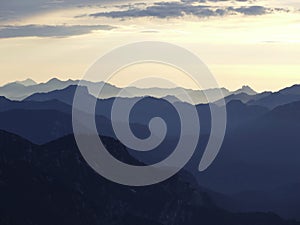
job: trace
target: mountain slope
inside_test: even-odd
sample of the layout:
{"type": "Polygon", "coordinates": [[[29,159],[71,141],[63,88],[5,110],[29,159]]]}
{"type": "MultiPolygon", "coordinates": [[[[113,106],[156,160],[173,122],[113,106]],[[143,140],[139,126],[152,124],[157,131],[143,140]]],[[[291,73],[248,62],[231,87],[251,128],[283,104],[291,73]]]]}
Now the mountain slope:
{"type": "MultiPolygon", "coordinates": [[[[77,87],[76,85],[71,85],[64,89],[60,90],[55,90],[48,93],[36,93],[26,98],[24,101],[33,101],[42,102],[52,100],[58,100],[66,104],[71,105],[73,104],[73,101],[74,97],[77,87]]],[[[94,98],[93,96],[89,94],[88,89],[85,87],[78,87],[83,95],[88,97],[85,98],[94,98]]]]}
{"type": "MultiPolygon", "coordinates": [[[[206,193],[197,191],[197,187],[186,181],[185,175],[181,173],[162,183],[147,187],[128,187],[112,183],[104,179],[87,166],[76,147],[75,139],[71,135],[43,146],[36,146],[14,135],[0,132],[1,155],[0,160],[0,186],[1,192],[0,212],[6,216],[1,218],[3,224],[41,224],[45,225],[52,224],[96,224],[107,225],[111,224],[122,225],[131,225],[136,223],[154,225],[179,225],[183,224],[190,225],[202,224],[207,225],[251,225],[278,225],[296,225],[300,223],[285,221],[273,214],[256,213],[238,214],[233,214],[216,207],[206,193]]],[[[135,162],[128,154],[121,144],[109,138],[102,138],[110,150],[121,159],[126,161],[135,162]]]]}
{"type": "Polygon", "coordinates": [[[39,144],[54,140],[58,138],[66,135],[72,133],[72,124],[71,117],[67,114],[58,111],[52,110],[19,110],[15,109],[17,110],[13,110],[2,112],[0,112],[0,129],[10,132],[15,133],[27,139],[39,144]]]}
{"type": "Polygon", "coordinates": [[[295,85],[281,90],[277,92],[272,93],[269,95],[263,98],[256,100],[249,101],[248,104],[254,105],[258,105],[270,108],[271,109],[273,109],[277,107],[278,106],[288,104],[296,101],[300,101],[300,85],[295,85]]]}
{"type": "MultiPolygon", "coordinates": [[[[198,173],[197,177],[201,185],[205,186],[218,192],[236,195],[236,193],[245,193],[245,196],[236,198],[241,200],[246,199],[251,200],[251,204],[242,203],[241,208],[250,210],[262,210],[262,208],[267,211],[272,210],[278,214],[287,218],[295,218],[300,219],[298,212],[300,211],[299,198],[299,194],[298,190],[286,188],[286,191],[283,187],[288,187],[299,182],[299,172],[300,168],[299,164],[300,154],[299,148],[300,144],[299,133],[300,125],[300,102],[295,102],[290,104],[278,107],[271,111],[266,113],[255,119],[239,126],[227,133],[223,145],[217,158],[209,169],[202,173],[198,173]],[[260,193],[247,198],[247,193],[260,193]],[[291,196],[283,201],[281,196],[291,196]]],[[[198,162],[201,155],[198,155],[198,162]]]]}
{"type": "Polygon", "coordinates": [[[58,100],[52,100],[40,102],[30,101],[13,101],[8,99],[4,97],[0,97],[0,112],[19,109],[22,110],[54,110],[69,114],[73,113],[72,112],[72,107],[58,100]]]}
{"type": "MultiPolygon", "coordinates": [[[[14,132],[34,142],[39,144],[47,142],[68,134],[72,131],[71,119],[73,99],[77,86],[70,86],[65,89],[55,91],[48,93],[41,93],[35,94],[22,101],[12,101],[0,96],[0,123],[0,128],[9,131],[14,132]],[[52,116],[51,111],[56,111],[52,116]],[[61,117],[57,114],[62,113],[61,117]],[[9,111],[13,111],[11,115],[9,111]]],[[[130,112],[130,122],[133,132],[143,138],[149,136],[148,123],[154,117],[162,117],[168,127],[168,138],[178,137],[180,133],[180,119],[177,111],[167,100],[150,97],[146,97],[142,99],[134,98],[118,98],[122,105],[127,105],[134,101],[139,100],[130,112]]],[[[232,101],[227,104],[227,129],[230,130],[240,125],[256,118],[269,111],[265,108],[260,106],[249,106],[239,101],[232,101]]],[[[96,120],[102,133],[100,134],[114,137],[112,128],[109,121],[111,117],[111,111],[115,98],[98,99],[96,105],[96,120]]],[[[201,127],[201,134],[209,134],[210,130],[211,122],[209,105],[205,104],[195,106],[200,119],[201,127]]],[[[175,106],[186,112],[194,109],[194,106],[187,103],[175,102],[175,106]]],[[[89,94],[86,87],[78,87],[85,97],[86,102],[96,101],[95,97],[89,94]]],[[[189,134],[193,134],[194,130],[189,130],[189,134]]],[[[84,111],[86,109],[79,109],[84,111]]]]}

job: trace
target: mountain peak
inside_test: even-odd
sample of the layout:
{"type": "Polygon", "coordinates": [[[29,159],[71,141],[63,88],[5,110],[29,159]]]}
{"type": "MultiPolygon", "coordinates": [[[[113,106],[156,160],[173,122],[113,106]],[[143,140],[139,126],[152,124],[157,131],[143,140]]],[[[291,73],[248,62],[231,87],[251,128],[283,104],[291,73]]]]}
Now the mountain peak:
{"type": "Polygon", "coordinates": [[[57,78],[53,78],[51,79],[46,83],[53,83],[62,82],[57,78]]]}
{"type": "Polygon", "coordinates": [[[239,94],[244,93],[249,95],[253,95],[257,94],[257,92],[253,90],[250,86],[246,85],[243,85],[245,86],[241,86],[243,87],[233,92],[235,94],[239,94]]]}
{"type": "Polygon", "coordinates": [[[21,81],[16,81],[17,84],[20,84],[26,86],[30,86],[38,84],[33,80],[29,78],[28,79],[21,81]]]}

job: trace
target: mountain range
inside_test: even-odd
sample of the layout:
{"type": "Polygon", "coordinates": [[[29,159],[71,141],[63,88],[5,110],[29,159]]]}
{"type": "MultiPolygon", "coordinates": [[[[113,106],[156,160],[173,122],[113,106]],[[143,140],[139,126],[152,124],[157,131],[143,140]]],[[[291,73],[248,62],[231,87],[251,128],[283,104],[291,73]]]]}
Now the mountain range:
{"type": "MultiPolygon", "coordinates": [[[[81,224],[99,224],[99,220],[106,221],[100,224],[128,224],[138,220],[142,224],[195,224],[202,219],[208,224],[298,224],[290,220],[300,220],[299,164],[300,154],[299,150],[300,108],[300,86],[296,85],[274,92],[255,93],[246,86],[226,96],[227,128],[224,142],[217,158],[208,170],[199,173],[198,166],[211,131],[211,118],[209,104],[203,103],[195,105],[201,123],[201,134],[195,154],[180,174],[160,185],[152,187],[151,191],[141,188],[119,187],[99,177],[85,164],[79,153],[72,135],[72,108],[74,95],[77,88],[83,93],[87,102],[96,101],[95,119],[99,134],[113,146],[112,153],[116,158],[140,164],[150,164],[160,161],[170,154],[176,145],[180,130],[180,119],[174,107],[168,102],[167,98],[179,108],[190,110],[194,104],[181,101],[178,97],[171,94],[161,98],[152,96],[117,97],[113,95],[99,100],[90,93],[87,86],[78,86],[70,81],[66,83],[58,80],[51,80],[54,90],[46,91],[50,84],[35,84],[32,80],[7,84],[14,88],[11,93],[28,88],[44,86],[44,91],[33,92],[22,100],[13,100],[4,96],[0,98],[0,131],[0,167],[0,177],[1,199],[6,199],[0,206],[0,224],[19,224],[21,220],[26,224],[41,224],[39,220],[48,216],[36,206],[41,204],[54,215],[51,221],[49,216],[49,224],[57,223],[60,209],[65,212],[68,223],[81,224]],[[124,104],[129,104],[133,101],[139,100],[131,112],[129,123],[132,131],[137,137],[145,138],[150,135],[148,124],[151,118],[159,116],[165,120],[168,130],[165,140],[155,150],[145,153],[140,153],[124,147],[117,139],[111,124],[111,110],[116,97],[124,104]],[[163,200],[158,208],[153,201],[148,208],[138,209],[137,205],[145,205],[139,198],[154,201],[156,194],[176,197],[163,200]],[[20,220],[13,218],[13,209],[21,196],[22,203],[18,209],[20,220]],[[9,204],[8,202],[18,190],[14,187],[24,186],[24,190],[9,204]],[[106,204],[95,203],[90,192],[100,197],[106,204]],[[34,198],[33,208],[24,209],[29,198],[34,198]],[[40,218],[30,214],[30,210],[42,213],[40,218]],[[102,186],[102,192],[95,190],[97,185],[102,186]],[[105,196],[111,187],[113,191],[111,195],[105,196]],[[149,213],[153,207],[157,207],[157,211],[149,213]],[[71,180],[64,181],[64,177],[70,177],[71,180]],[[76,212],[76,216],[72,220],[71,215],[76,212]],[[79,168],[84,168],[82,173],[78,172],[79,168]],[[110,214],[101,214],[99,210],[110,214]],[[123,198],[123,194],[131,197],[123,198]],[[200,199],[206,199],[204,204],[200,199]],[[5,210],[5,204],[10,206],[5,210]],[[115,194],[121,198],[114,198],[115,194]]],[[[211,107],[219,107],[216,101],[211,107]]]]}
{"type": "MultiPolygon", "coordinates": [[[[208,101],[203,91],[199,90],[186,89],[181,87],[171,88],[145,88],[131,87],[131,86],[124,88],[117,87],[108,83],[73,80],[62,81],[56,78],[53,78],[47,82],[39,84],[30,79],[10,83],[0,87],[0,96],[3,96],[11,100],[23,100],[35,94],[41,94],[64,89],[72,85],[76,87],[79,83],[84,87],[88,87],[89,93],[93,94],[93,90],[98,90],[101,86],[103,89],[100,99],[105,99],[117,97],[126,98],[140,97],[149,96],[157,98],[163,98],[172,102],[180,101],[198,105],[208,103],[208,101]],[[185,92],[190,96],[190,98],[186,98],[185,92]],[[122,93],[119,93],[122,89],[122,93]]],[[[236,91],[230,91],[225,88],[221,88],[221,92],[223,93],[226,102],[233,100],[239,100],[249,105],[260,105],[272,109],[280,105],[287,104],[296,101],[300,101],[300,95],[299,93],[300,85],[296,85],[274,92],[266,92],[258,93],[248,86],[244,86],[236,91]]],[[[219,89],[209,89],[205,91],[214,101],[218,102],[219,93],[219,89]]],[[[94,93],[94,97],[97,97],[94,93]]]]}
{"type": "MultiPolygon", "coordinates": [[[[110,98],[118,96],[119,97],[129,98],[136,97],[150,96],[158,98],[168,98],[168,96],[174,97],[176,99],[194,104],[207,103],[207,99],[203,91],[199,90],[186,89],[181,87],[171,88],[144,88],[132,87],[120,88],[110,84],[110,83],[73,80],[62,81],[57,79],[58,78],[53,78],[47,82],[38,84],[34,81],[30,79],[23,81],[12,82],[0,87],[0,96],[3,96],[12,100],[22,100],[36,93],[45,93],[50,92],[56,90],[60,90],[65,88],[71,85],[76,85],[76,86],[80,83],[81,86],[87,87],[92,90],[97,89],[101,87],[103,88],[102,94],[99,98],[110,98]],[[185,92],[189,95],[191,99],[187,98],[185,92]],[[119,93],[122,89],[122,93],[119,93]]],[[[228,96],[232,94],[236,94],[245,93],[249,95],[254,95],[257,93],[248,86],[243,86],[242,88],[232,92],[224,88],[221,89],[224,96],[228,96]]],[[[219,89],[209,89],[204,91],[215,101],[219,100],[218,97],[219,89]]],[[[89,93],[93,93],[91,90],[89,93]]]]}

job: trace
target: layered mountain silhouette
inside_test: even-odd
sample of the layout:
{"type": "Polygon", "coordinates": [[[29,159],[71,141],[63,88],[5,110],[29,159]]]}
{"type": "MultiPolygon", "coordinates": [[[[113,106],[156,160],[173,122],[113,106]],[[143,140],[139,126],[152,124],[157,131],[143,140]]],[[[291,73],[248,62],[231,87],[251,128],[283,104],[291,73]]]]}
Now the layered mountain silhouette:
{"type": "Polygon", "coordinates": [[[272,109],[278,106],[285,104],[291,103],[295,101],[300,101],[300,85],[294,85],[294,86],[286,88],[274,93],[270,93],[270,94],[264,97],[257,100],[251,101],[250,100],[249,104],[256,105],[261,105],[269,108],[272,109]]]}
{"type": "MultiPolygon", "coordinates": [[[[104,82],[99,82],[81,81],[80,84],[84,87],[88,87],[92,90],[96,90],[103,86],[102,95],[99,97],[103,99],[111,98],[116,96],[126,98],[149,96],[157,98],[165,98],[174,101],[180,100],[181,101],[196,104],[207,103],[206,92],[214,101],[218,101],[218,97],[219,90],[215,89],[210,89],[203,91],[180,88],[181,87],[173,88],[145,88],[145,89],[134,87],[127,87],[123,89],[104,82]],[[187,93],[191,99],[187,98],[186,95],[187,93]]],[[[258,93],[248,86],[243,86],[242,88],[232,92],[224,88],[221,89],[221,91],[228,102],[232,100],[239,100],[250,105],[259,105],[272,109],[280,105],[287,104],[296,101],[300,101],[299,85],[294,85],[294,86],[286,88],[277,92],[268,92],[258,93]]],[[[79,80],[72,80],[62,81],[54,78],[45,83],[38,84],[29,79],[24,81],[14,82],[0,87],[0,96],[3,96],[12,100],[22,100],[34,94],[38,94],[47,93],[52,91],[64,89],[72,85],[76,87],[79,83],[79,80]]],[[[39,97],[35,96],[33,97],[37,98],[39,97]]]]}
{"type": "Polygon", "coordinates": [[[22,85],[25,86],[30,86],[37,85],[37,84],[34,80],[30,79],[25,79],[27,80],[19,81],[14,82],[20,84],[22,85]]]}
{"type": "MultiPolygon", "coordinates": [[[[40,93],[34,94],[22,101],[13,101],[1,96],[0,103],[0,128],[17,134],[28,139],[33,142],[41,144],[55,139],[70,133],[72,129],[71,119],[73,99],[77,86],[72,85],[64,89],[57,90],[47,93],[40,93]]],[[[142,125],[147,131],[148,124],[151,118],[158,116],[164,118],[170,132],[167,134],[171,137],[177,137],[180,131],[180,119],[176,110],[167,100],[150,97],[143,98],[118,98],[118,101],[125,105],[133,101],[140,100],[133,109],[131,114],[130,123],[135,125],[140,130],[142,125]]],[[[228,129],[232,129],[240,124],[264,114],[268,110],[260,106],[248,106],[238,101],[232,101],[227,105],[228,117],[228,129]]],[[[102,122],[102,131],[110,130],[110,132],[101,133],[105,136],[113,133],[106,120],[111,118],[111,111],[115,98],[103,99],[97,99],[89,93],[87,87],[78,87],[86,102],[90,102],[97,101],[96,108],[97,121],[99,121],[99,127],[102,122]]],[[[196,106],[200,118],[201,126],[201,134],[208,134],[210,131],[210,109],[208,104],[200,104],[196,106]]],[[[178,101],[174,103],[178,108],[185,110],[191,110],[195,106],[178,101]]],[[[148,132],[145,134],[140,134],[140,136],[147,136],[148,132]]],[[[193,133],[193,129],[189,132],[193,133]]]]}
{"type": "Polygon", "coordinates": [[[35,93],[42,92],[44,93],[47,92],[59,89],[61,89],[65,88],[74,83],[72,80],[64,81],[63,82],[55,78],[52,79],[48,81],[49,82],[38,84],[28,85],[27,86],[28,82],[16,82],[10,83],[1,87],[0,90],[0,95],[8,98],[12,100],[21,100],[35,93]]]}
{"type": "MultiPolygon", "coordinates": [[[[1,148],[0,161],[0,190],[1,200],[0,204],[1,214],[0,221],[2,225],[27,224],[99,224],[104,225],[116,224],[129,225],[138,223],[147,225],[166,224],[175,225],[185,224],[189,225],[198,224],[218,224],[231,225],[246,224],[295,225],[299,223],[282,219],[274,214],[268,213],[231,213],[216,206],[207,193],[202,191],[192,177],[185,172],[181,172],[172,178],[162,183],[148,187],[129,187],[111,183],[94,172],[85,162],[80,154],[73,137],[68,136],[42,146],[37,146],[15,135],[0,130],[0,144],[1,148]]],[[[130,163],[141,164],[128,154],[125,148],[118,142],[113,139],[101,137],[111,153],[120,160],[130,163]]]]}
{"type": "MultiPolygon", "coordinates": [[[[73,80],[62,81],[57,79],[58,78],[54,78],[45,83],[38,84],[32,80],[28,79],[28,80],[10,83],[0,87],[0,95],[8,98],[12,100],[22,100],[34,94],[41,93],[45,93],[66,88],[72,85],[79,85],[84,87],[88,87],[92,94],[93,92],[90,90],[97,90],[101,87],[103,90],[102,95],[98,96],[102,99],[116,97],[116,96],[126,98],[149,96],[157,98],[163,98],[168,96],[172,96],[181,101],[186,102],[193,104],[207,103],[208,101],[206,95],[210,96],[211,100],[215,101],[219,100],[220,93],[220,89],[209,89],[204,91],[198,90],[187,89],[179,87],[171,88],[144,88],[132,87],[120,88],[110,84],[110,83],[73,80]],[[187,99],[186,95],[190,96],[187,99]]],[[[257,93],[248,86],[244,86],[236,91],[232,92],[224,88],[221,89],[221,93],[225,96],[228,96],[232,94],[236,94],[245,93],[249,95],[254,95],[257,93]]],[[[93,96],[98,97],[97,92],[93,96]]]]}
{"type": "Polygon", "coordinates": [[[258,93],[251,88],[251,87],[244,85],[242,88],[237,90],[232,93],[232,94],[236,95],[244,93],[244,94],[251,95],[255,95],[258,93]]]}
{"type": "Polygon", "coordinates": [[[276,92],[266,92],[255,94],[250,94],[246,92],[243,92],[235,94],[229,95],[224,99],[228,102],[232,100],[239,100],[247,104],[248,105],[257,105],[269,108],[269,109],[273,109],[277,107],[278,106],[288,104],[296,101],[300,101],[300,85],[293,85],[295,86],[288,87],[276,92]]]}
{"type": "MultiPolygon", "coordinates": [[[[0,178],[1,198],[5,201],[0,206],[0,224],[60,224],[58,218],[66,214],[64,224],[135,224],[137,220],[139,224],[195,224],[200,221],[211,224],[298,224],[289,220],[295,219],[300,221],[299,171],[300,167],[299,137],[300,121],[300,89],[298,84],[273,93],[269,92],[257,93],[247,86],[233,92],[222,90],[226,97],[227,123],[226,136],[218,157],[207,171],[198,172],[198,166],[211,131],[211,122],[210,107],[218,107],[218,101],[210,104],[203,103],[195,105],[200,119],[201,129],[200,139],[194,156],[181,173],[165,183],[149,188],[138,188],[120,187],[101,178],[90,169],[81,158],[72,135],[72,106],[75,92],[78,88],[87,103],[96,101],[95,120],[99,134],[112,146],[112,154],[118,159],[137,164],[151,164],[162,160],[174,150],[180,134],[180,117],[168,99],[177,107],[187,111],[191,110],[194,105],[183,100],[181,88],[167,89],[154,88],[145,90],[133,87],[127,88],[122,96],[117,96],[121,88],[107,84],[90,82],[78,87],[78,81],[63,81],[54,79],[44,84],[36,84],[30,80],[12,83],[0,88],[0,115],[0,157],[1,161],[0,178]],[[117,99],[123,105],[130,104],[134,101],[139,101],[131,111],[129,121],[132,132],[139,138],[146,138],[150,135],[149,122],[154,116],[163,118],[168,128],[168,133],[162,144],[152,151],[145,153],[138,153],[131,149],[127,149],[118,142],[111,123],[111,112],[113,103],[117,99]],[[94,88],[105,85],[107,95],[98,100],[89,89],[92,84],[94,88]],[[17,211],[20,220],[13,216],[13,207],[20,201],[17,211]],[[26,205],[32,197],[33,203],[26,209],[26,205]],[[161,200],[158,207],[153,201],[161,200]],[[155,195],[167,197],[159,200],[155,195]],[[32,212],[39,211],[37,218],[32,212]],[[92,194],[99,197],[94,200],[92,194]],[[45,223],[40,222],[49,217],[45,223]],[[146,200],[151,204],[146,206],[146,200]],[[8,204],[7,210],[3,204],[8,204]],[[23,190],[18,192],[22,185],[23,190]]],[[[187,90],[193,99],[203,100],[203,91],[187,90]]],[[[81,109],[84,116],[88,113],[85,109],[81,109]]],[[[193,135],[193,130],[189,130],[189,135],[193,135]]],[[[121,127],[124,121],[118,121],[121,127]]]]}
{"type": "Polygon", "coordinates": [[[66,113],[70,114],[72,112],[72,108],[70,105],[66,104],[59,100],[53,99],[46,101],[41,102],[35,101],[13,101],[8,99],[4,97],[0,97],[0,112],[2,112],[12,110],[55,110],[66,113]]]}
{"type": "Polygon", "coordinates": [[[247,210],[260,210],[276,212],[283,216],[291,218],[299,218],[300,207],[299,206],[299,191],[288,187],[298,185],[300,168],[299,163],[300,154],[299,149],[300,144],[299,140],[300,118],[300,102],[295,102],[286,105],[280,106],[251,121],[241,124],[234,129],[228,132],[219,155],[214,163],[208,170],[203,173],[198,174],[199,182],[205,186],[224,193],[236,195],[238,199],[247,200],[243,207],[247,210]],[[266,198],[261,197],[266,193],[266,198]],[[254,193],[253,195],[248,193],[254,193]]]}

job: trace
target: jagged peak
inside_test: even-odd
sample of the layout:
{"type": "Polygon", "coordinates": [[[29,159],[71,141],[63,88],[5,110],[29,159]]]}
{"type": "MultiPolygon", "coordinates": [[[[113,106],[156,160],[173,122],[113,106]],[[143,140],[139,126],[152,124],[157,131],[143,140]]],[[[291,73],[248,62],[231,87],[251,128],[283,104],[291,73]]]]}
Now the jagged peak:
{"type": "Polygon", "coordinates": [[[233,92],[235,94],[245,93],[249,95],[253,95],[257,94],[257,92],[253,90],[250,86],[246,85],[243,85],[241,88],[233,92]]]}
{"type": "Polygon", "coordinates": [[[16,83],[21,84],[25,86],[30,86],[38,84],[33,80],[34,79],[28,78],[27,79],[20,81],[16,81],[16,83]]]}

